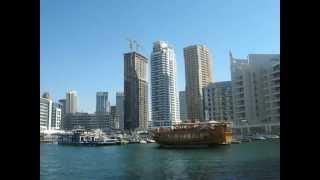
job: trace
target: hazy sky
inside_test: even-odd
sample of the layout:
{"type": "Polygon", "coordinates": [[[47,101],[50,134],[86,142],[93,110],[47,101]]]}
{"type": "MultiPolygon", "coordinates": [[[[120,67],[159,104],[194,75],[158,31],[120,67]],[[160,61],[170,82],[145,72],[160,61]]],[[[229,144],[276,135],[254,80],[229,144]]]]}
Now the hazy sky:
{"type": "Polygon", "coordinates": [[[95,112],[95,95],[97,91],[108,91],[111,103],[115,105],[115,93],[123,90],[123,54],[129,50],[127,37],[135,39],[143,45],[142,53],[149,58],[152,50],[152,43],[157,40],[168,41],[175,49],[177,64],[177,83],[178,91],[184,90],[185,82],[185,72],[183,54],[183,47],[195,44],[207,44],[213,55],[213,76],[216,81],[230,80],[230,66],[228,53],[231,48],[234,57],[243,58],[252,53],[280,53],[280,9],[279,0],[223,0],[219,1],[211,0],[41,0],[40,27],[41,54],[40,89],[41,93],[48,91],[55,100],[65,98],[65,94],[69,89],[78,91],[80,111],[95,112]]]}

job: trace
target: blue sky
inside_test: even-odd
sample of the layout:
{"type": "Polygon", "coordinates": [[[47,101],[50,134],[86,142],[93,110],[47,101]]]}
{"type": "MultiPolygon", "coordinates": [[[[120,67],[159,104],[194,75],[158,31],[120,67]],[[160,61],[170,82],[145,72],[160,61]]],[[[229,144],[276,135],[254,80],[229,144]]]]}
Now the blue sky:
{"type": "Polygon", "coordinates": [[[40,92],[49,91],[54,100],[65,98],[65,94],[69,89],[78,91],[80,111],[95,112],[95,92],[100,91],[109,91],[111,104],[115,104],[115,93],[123,90],[123,54],[129,51],[127,37],[135,39],[143,45],[142,53],[149,58],[152,50],[152,43],[157,40],[164,40],[169,42],[175,49],[177,64],[177,86],[179,91],[184,90],[185,82],[183,51],[184,47],[195,44],[206,44],[211,50],[213,57],[213,74],[216,81],[230,80],[230,66],[228,53],[231,48],[234,57],[245,58],[248,54],[257,53],[280,53],[280,9],[279,0],[266,0],[262,1],[248,0],[225,0],[221,1],[207,0],[85,0],[41,0],[40,21],[40,92]]]}

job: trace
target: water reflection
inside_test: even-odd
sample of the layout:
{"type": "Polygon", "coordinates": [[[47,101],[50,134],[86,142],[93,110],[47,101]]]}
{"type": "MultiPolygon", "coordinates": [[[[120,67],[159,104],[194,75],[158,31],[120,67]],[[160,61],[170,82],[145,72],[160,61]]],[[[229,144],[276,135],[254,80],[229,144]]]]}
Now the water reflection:
{"type": "Polygon", "coordinates": [[[133,144],[121,146],[95,147],[76,147],[53,145],[41,145],[41,179],[164,179],[246,179],[279,179],[279,144],[266,143],[268,144],[243,144],[227,146],[222,146],[206,149],[164,149],[160,148],[155,144],[133,144]]]}

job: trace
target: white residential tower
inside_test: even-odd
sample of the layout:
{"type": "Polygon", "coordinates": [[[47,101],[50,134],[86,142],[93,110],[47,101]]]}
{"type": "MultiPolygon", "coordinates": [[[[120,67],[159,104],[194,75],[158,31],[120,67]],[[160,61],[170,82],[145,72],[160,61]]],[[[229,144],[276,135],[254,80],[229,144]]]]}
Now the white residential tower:
{"type": "Polygon", "coordinates": [[[178,93],[176,89],[176,62],[174,50],[167,42],[161,41],[157,41],[153,43],[153,50],[151,54],[151,81],[152,113],[152,117],[153,127],[169,127],[180,122],[179,101],[178,93]]]}

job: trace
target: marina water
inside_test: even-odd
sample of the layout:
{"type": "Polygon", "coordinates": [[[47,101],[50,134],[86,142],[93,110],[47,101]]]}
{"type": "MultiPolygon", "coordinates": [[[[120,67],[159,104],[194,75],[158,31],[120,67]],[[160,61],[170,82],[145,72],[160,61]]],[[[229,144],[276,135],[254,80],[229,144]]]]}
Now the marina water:
{"type": "Polygon", "coordinates": [[[280,142],[254,142],[250,143],[234,144],[206,149],[160,149],[157,144],[133,144],[97,147],[90,147],[68,146],[53,144],[40,144],[40,172],[41,180],[70,180],[74,179],[78,180],[123,179],[213,179],[245,180],[254,179],[280,179],[280,142]]]}

